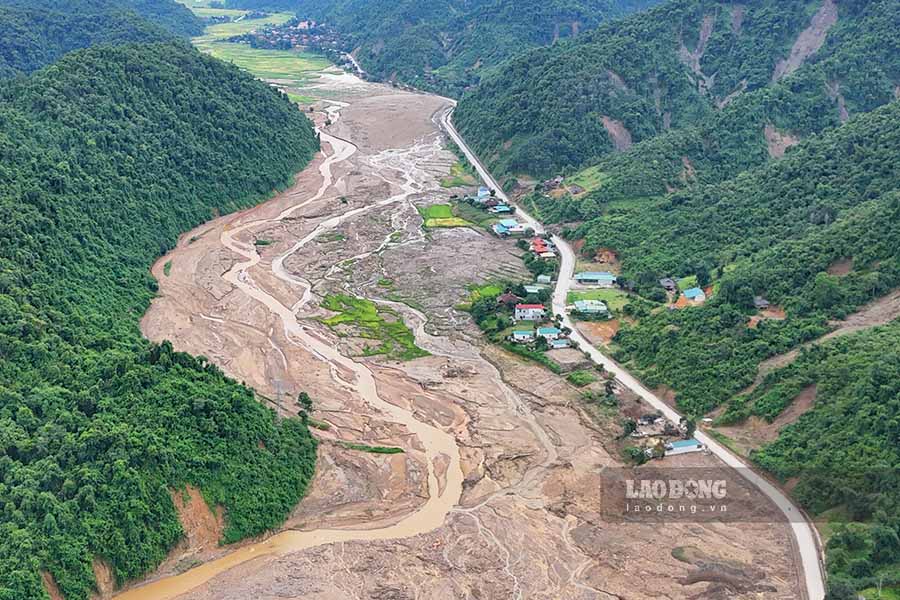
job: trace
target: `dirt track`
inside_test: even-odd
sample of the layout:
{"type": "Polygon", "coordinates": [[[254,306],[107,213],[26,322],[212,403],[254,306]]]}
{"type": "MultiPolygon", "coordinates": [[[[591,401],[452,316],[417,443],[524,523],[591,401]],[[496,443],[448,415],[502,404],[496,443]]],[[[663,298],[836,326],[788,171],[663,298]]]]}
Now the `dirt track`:
{"type": "MultiPolygon", "coordinates": [[[[617,425],[615,416],[603,423],[585,412],[578,391],[559,377],[482,344],[473,323],[451,307],[464,299],[468,284],[524,274],[513,247],[472,229],[423,230],[415,205],[443,200],[451,193],[438,187],[454,158],[444,150],[433,116],[446,106],[440,98],[397,92],[340,75],[323,81],[329,99],[318,106],[338,121],[326,129],[323,151],[291,189],[259,207],[213,221],[185,235],[180,245],[153,268],[162,291],[141,324],[148,338],[172,340],[177,349],[205,355],[232,376],[253,386],[282,414],[295,414],[294,397],[304,389],[315,399],[314,419],[326,422],[315,484],[278,536],[237,549],[181,548],[195,560],[221,559],[172,578],[185,565],[174,555],[150,586],[135,588],[121,597],[214,599],[279,598],[327,599],[362,598],[760,598],[797,598],[797,573],[791,559],[787,526],[774,523],[611,523],[602,518],[600,469],[619,464],[605,447],[617,425]],[[318,320],[324,295],[339,292],[372,299],[396,311],[415,332],[417,343],[432,355],[404,363],[357,356],[365,342],[351,333],[340,338],[318,320]],[[348,450],[331,440],[403,447],[405,454],[380,455],[348,450]],[[675,559],[673,550],[686,546],[703,547],[703,561],[675,559]],[[723,584],[723,573],[739,573],[723,584]]],[[[714,466],[714,458],[694,455],[695,466],[714,466]]]]}

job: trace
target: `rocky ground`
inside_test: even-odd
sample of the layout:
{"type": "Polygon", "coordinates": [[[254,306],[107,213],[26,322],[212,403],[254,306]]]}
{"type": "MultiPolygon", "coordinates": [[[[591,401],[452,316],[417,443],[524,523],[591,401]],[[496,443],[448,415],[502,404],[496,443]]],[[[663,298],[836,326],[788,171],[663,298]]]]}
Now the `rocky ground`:
{"type": "MultiPolygon", "coordinates": [[[[296,394],[306,390],[315,402],[314,419],[329,426],[314,432],[322,440],[316,480],[279,535],[238,548],[217,548],[209,539],[218,519],[198,518],[192,496],[179,503],[187,527],[196,522],[204,534],[193,534],[148,585],[130,590],[122,598],[247,599],[379,599],[800,598],[789,530],[763,500],[753,506],[754,523],[621,521],[604,514],[601,472],[621,467],[615,444],[619,415],[586,405],[577,389],[549,371],[484,344],[468,316],[452,307],[466,300],[469,285],[526,275],[514,245],[470,228],[424,230],[417,206],[446,201],[453,192],[438,185],[456,159],[446,149],[434,116],[448,106],[442,98],[401,92],[332,73],[304,93],[321,94],[315,118],[338,141],[322,143],[325,156],[334,155],[343,139],[356,149],[340,162],[320,155],[285,193],[254,209],[218,219],[186,234],[177,248],[153,267],[161,292],[141,324],[152,340],[171,339],[177,349],[205,355],[232,376],[253,386],[281,414],[296,414],[296,394]],[[334,330],[322,323],[324,297],[337,293],[371,299],[400,318],[415,332],[417,344],[431,355],[406,362],[359,355],[369,342],[352,329],[334,330]],[[339,441],[404,448],[403,454],[375,454],[346,448],[339,441]],[[401,412],[452,440],[454,448],[441,447],[438,434],[414,433],[415,422],[396,418],[401,412]],[[260,261],[238,272],[236,248],[254,249],[260,261]],[[378,407],[359,386],[369,376],[385,405],[378,407]],[[284,323],[284,307],[288,307],[301,328],[295,331],[284,323]],[[266,304],[246,292],[249,287],[266,292],[266,304]],[[328,358],[325,345],[354,360],[328,358]]],[[[715,468],[716,460],[701,454],[674,458],[667,466],[715,468]]]]}

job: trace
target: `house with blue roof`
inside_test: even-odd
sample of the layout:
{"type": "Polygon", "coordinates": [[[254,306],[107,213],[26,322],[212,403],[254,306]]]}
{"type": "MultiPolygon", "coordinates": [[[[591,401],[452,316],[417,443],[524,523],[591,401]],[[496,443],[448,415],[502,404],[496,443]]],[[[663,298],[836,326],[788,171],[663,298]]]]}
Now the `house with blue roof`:
{"type": "Polygon", "coordinates": [[[511,337],[513,342],[520,343],[527,343],[532,341],[535,339],[535,335],[534,330],[517,330],[513,331],[511,337]]]}
{"type": "Polygon", "coordinates": [[[595,316],[609,315],[609,311],[608,307],[604,302],[597,300],[576,300],[574,303],[574,307],[573,311],[577,314],[595,316]]]}
{"type": "Polygon", "coordinates": [[[567,338],[560,338],[555,340],[550,341],[549,346],[550,344],[551,349],[563,349],[571,347],[571,341],[567,338]]]}
{"type": "Polygon", "coordinates": [[[582,285],[586,285],[607,288],[611,288],[616,284],[617,276],[610,272],[582,272],[576,274],[575,277],[576,282],[582,285]]]}
{"type": "Polygon", "coordinates": [[[499,221],[499,225],[500,224],[509,229],[515,227],[519,224],[518,223],[515,219],[504,219],[499,221]]]}
{"type": "Polygon", "coordinates": [[[689,301],[695,304],[700,304],[704,303],[708,299],[705,293],[700,287],[696,287],[684,291],[683,294],[689,301]]]}
{"type": "Polygon", "coordinates": [[[509,234],[509,228],[507,227],[502,223],[497,223],[492,226],[492,229],[495,234],[500,237],[507,237],[509,234]]]}
{"type": "Polygon", "coordinates": [[[512,214],[512,209],[507,205],[502,204],[498,204],[497,206],[492,207],[488,209],[488,212],[495,214],[512,214]]]}
{"type": "Polygon", "coordinates": [[[542,327],[537,329],[537,335],[549,341],[558,339],[562,335],[562,331],[555,327],[542,327]]]}
{"type": "Polygon", "coordinates": [[[668,443],[665,447],[665,456],[672,456],[696,452],[701,452],[706,450],[706,446],[694,438],[686,440],[680,440],[668,443]]]}

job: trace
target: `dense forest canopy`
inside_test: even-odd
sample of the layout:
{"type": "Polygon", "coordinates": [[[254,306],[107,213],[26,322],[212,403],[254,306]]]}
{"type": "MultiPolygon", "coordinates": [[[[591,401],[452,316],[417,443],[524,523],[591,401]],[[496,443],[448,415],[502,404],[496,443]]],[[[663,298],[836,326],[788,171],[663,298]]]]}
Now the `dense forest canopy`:
{"type": "Polygon", "coordinates": [[[0,437],[0,599],[45,598],[40,572],[53,575],[67,600],[86,599],[94,586],[92,558],[108,561],[119,583],[153,569],[183,534],[169,494],[189,484],[199,488],[210,505],[222,505],[226,512],[226,543],[278,526],[303,494],[314,469],[316,446],[304,423],[296,419],[282,420],[256,400],[252,391],[232,381],[204,359],[174,352],[169,344],[153,347],[141,335],[137,325],[157,287],[148,270],[154,259],[174,245],[179,234],[217,214],[252,205],[285,184],[308,162],[319,145],[309,120],[285,96],[232,67],[202,55],[182,42],[83,49],[32,75],[7,81],[0,89],[0,437]]]}
{"type": "Polygon", "coordinates": [[[891,101],[900,82],[900,43],[893,33],[900,25],[900,7],[892,0],[843,0],[836,5],[836,21],[830,28],[820,27],[824,44],[792,73],[776,78],[780,62],[789,56],[799,33],[811,25],[814,14],[830,14],[827,0],[759,0],[739,4],[714,0],[674,0],[646,12],[606,24],[576,40],[521,54],[498,69],[461,102],[455,118],[461,130],[499,172],[547,175],[597,162],[612,179],[604,195],[626,194],[633,196],[664,193],[667,184],[679,184],[685,170],[682,156],[692,161],[691,177],[726,177],[769,158],[764,131],[767,124],[788,135],[802,137],[841,123],[841,119],[891,101]],[[612,153],[626,149],[634,144],[624,158],[612,153]]]}
{"type": "Polygon", "coordinates": [[[200,34],[203,25],[186,7],[171,0],[70,0],[64,3],[47,0],[0,0],[0,78],[34,71],[57,60],[67,52],[96,45],[135,42],[156,42],[170,39],[173,35],[186,36],[200,34]]]}
{"type": "Polygon", "coordinates": [[[656,4],[659,0],[442,0],[426,2],[419,0],[228,0],[228,6],[251,8],[268,8],[296,11],[302,17],[310,17],[328,23],[340,33],[345,51],[354,50],[363,67],[372,75],[382,79],[393,79],[425,89],[456,95],[469,86],[476,84],[485,71],[526,48],[547,45],[595,27],[601,22],[656,4]]]}

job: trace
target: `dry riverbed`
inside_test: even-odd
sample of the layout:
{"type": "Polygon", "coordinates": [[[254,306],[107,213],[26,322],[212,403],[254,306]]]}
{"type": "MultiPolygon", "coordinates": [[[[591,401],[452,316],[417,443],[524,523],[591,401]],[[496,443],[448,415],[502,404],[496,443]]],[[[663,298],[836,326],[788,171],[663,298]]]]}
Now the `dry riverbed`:
{"type": "MultiPolygon", "coordinates": [[[[161,293],[141,323],[150,340],[171,339],[177,349],[205,355],[231,376],[254,387],[281,415],[297,414],[297,393],[307,391],[314,400],[313,419],[328,426],[314,432],[322,441],[313,488],[278,534],[233,548],[217,548],[209,539],[218,519],[203,518],[193,496],[180,505],[187,527],[196,522],[206,533],[189,538],[148,584],[120,595],[125,599],[386,599],[800,598],[789,530],[784,523],[618,523],[603,518],[600,470],[620,466],[611,438],[618,429],[618,416],[587,411],[578,390],[547,370],[485,345],[468,316],[452,308],[466,299],[468,285],[526,276],[516,248],[471,228],[424,230],[417,206],[446,201],[453,191],[439,187],[456,158],[446,150],[435,116],[448,105],[439,97],[412,94],[334,74],[321,79],[316,117],[323,129],[323,151],[286,192],[251,210],[219,218],[185,235],[178,247],[154,266],[161,293]],[[338,296],[371,300],[388,321],[401,321],[415,333],[415,344],[429,355],[404,361],[389,353],[369,355],[375,342],[352,323],[331,327],[322,320],[335,315],[326,299],[338,296]],[[403,453],[379,454],[361,451],[347,444],[401,448],[403,453]],[[326,109],[333,124],[324,127],[326,109]]],[[[693,454],[677,466],[715,467],[715,458],[693,454]]],[[[756,510],[776,512],[761,501],[756,510]]]]}

